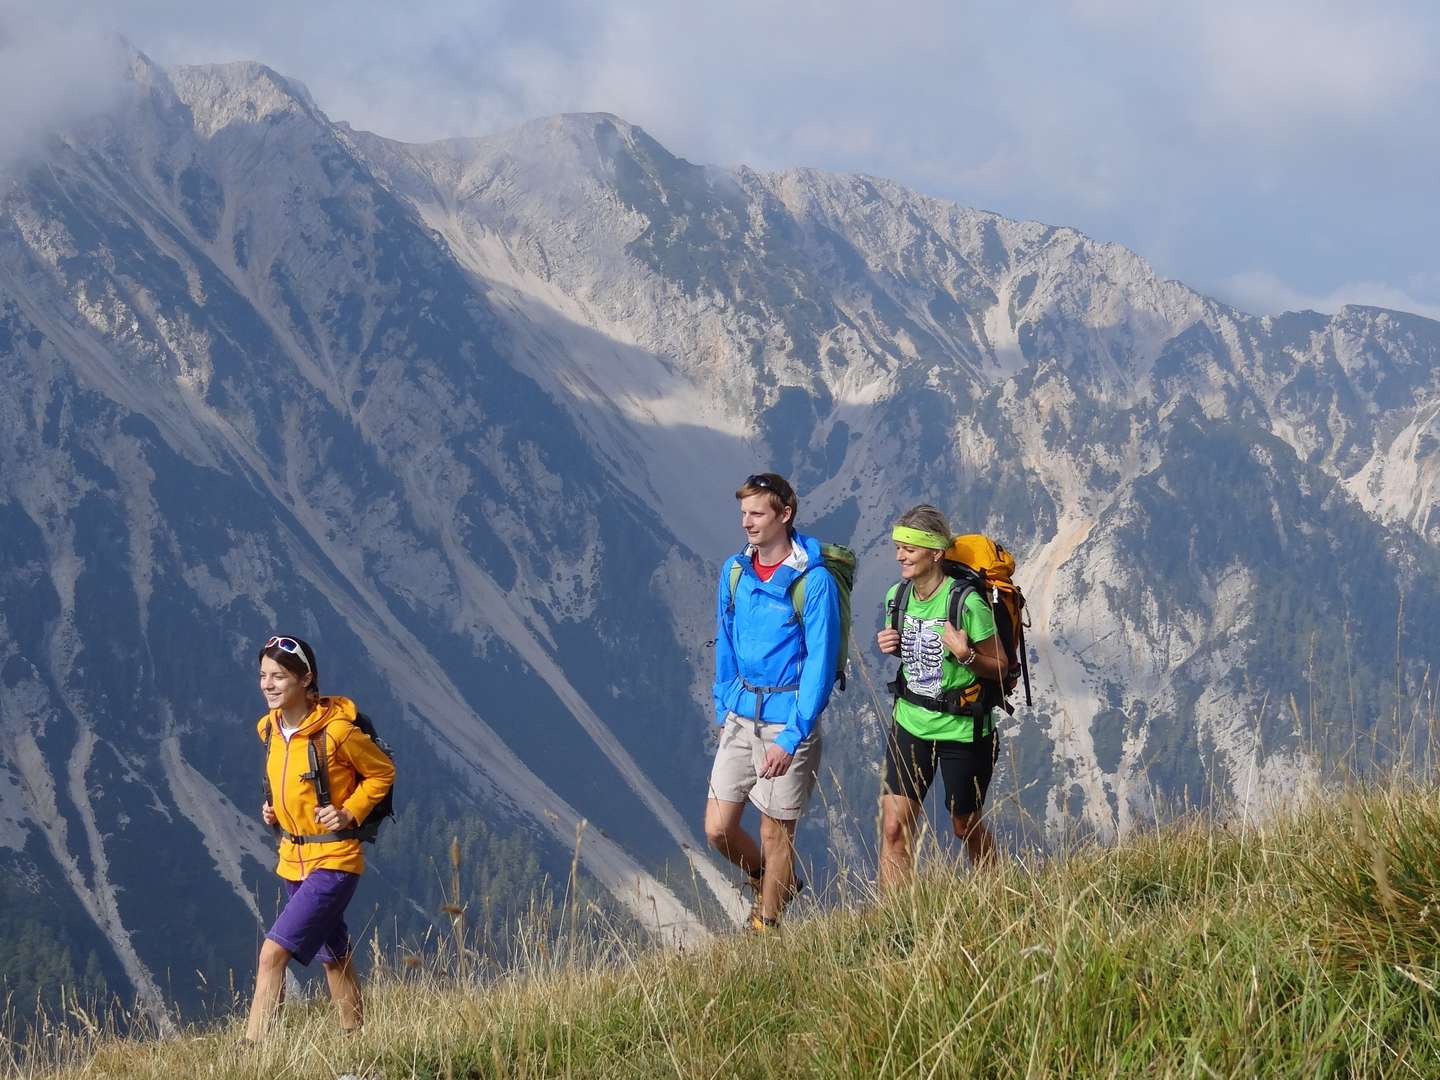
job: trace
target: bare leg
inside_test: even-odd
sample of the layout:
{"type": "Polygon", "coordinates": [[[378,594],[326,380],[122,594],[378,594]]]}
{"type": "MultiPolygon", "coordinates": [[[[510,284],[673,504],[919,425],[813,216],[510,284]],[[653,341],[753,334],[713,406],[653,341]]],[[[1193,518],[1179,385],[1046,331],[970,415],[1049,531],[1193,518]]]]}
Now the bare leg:
{"type": "Polygon", "coordinates": [[[776,819],[761,813],[761,840],[764,851],[764,875],[759,913],[765,919],[776,919],[791,897],[795,884],[793,869],[794,854],[793,839],[797,821],[776,819]]]}
{"type": "Polygon", "coordinates": [[[913,871],[912,845],[917,823],[922,812],[921,804],[904,796],[888,794],[881,796],[881,847],[879,869],[879,883],[883,889],[903,884],[911,878],[913,871]]]}
{"type": "Polygon", "coordinates": [[[283,991],[285,974],[291,955],[286,949],[267,938],[263,943],[259,956],[255,991],[248,1018],[245,1038],[251,1042],[258,1042],[264,1035],[283,991]]]}
{"type": "Polygon", "coordinates": [[[951,816],[956,837],[963,841],[972,866],[977,867],[993,865],[996,860],[995,844],[993,835],[981,818],[981,813],[977,811],[969,814],[951,816]]]}
{"type": "Polygon", "coordinates": [[[330,995],[337,1007],[340,1028],[347,1031],[358,1030],[363,1021],[363,1013],[360,989],[351,961],[351,956],[347,955],[342,961],[332,963],[327,961],[324,965],[330,995]]]}
{"type": "Polygon", "coordinates": [[[764,856],[754,838],[740,826],[741,817],[746,804],[711,798],[707,800],[705,818],[705,831],[707,839],[714,848],[747,874],[760,870],[765,864],[764,856]]]}

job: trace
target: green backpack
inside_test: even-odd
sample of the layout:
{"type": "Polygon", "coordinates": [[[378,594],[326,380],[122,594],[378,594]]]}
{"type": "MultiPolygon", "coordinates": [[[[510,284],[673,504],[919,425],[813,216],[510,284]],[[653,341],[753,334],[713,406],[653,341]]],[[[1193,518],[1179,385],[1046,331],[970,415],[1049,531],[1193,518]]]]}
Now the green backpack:
{"type": "MultiPolygon", "coordinates": [[[[851,626],[851,596],[856,570],[856,557],[854,551],[842,545],[821,542],[822,565],[836,583],[839,603],[840,627],[840,641],[837,656],[835,680],[843,692],[846,688],[846,678],[851,626]]],[[[803,616],[806,594],[806,575],[801,575],[789,590],[797,621],[803,626],[803,616]]],[[[729,584],[730,606],[733,611],[735,592],[743,572],[743,566],[732,558],[729,568],[729,584]]]]}

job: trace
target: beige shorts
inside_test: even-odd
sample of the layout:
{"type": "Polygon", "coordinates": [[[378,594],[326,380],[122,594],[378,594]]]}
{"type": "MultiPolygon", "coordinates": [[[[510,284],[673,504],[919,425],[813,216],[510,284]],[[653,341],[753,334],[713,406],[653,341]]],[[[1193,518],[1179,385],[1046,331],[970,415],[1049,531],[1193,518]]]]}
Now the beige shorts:
{"type": "Polygon", "coordinates": [[[818,726],[797,748],[787,773],[777,778],[763,779],[758,776],[767,751],[784,727],[779,724],[762,724],[758,738],[754,721],[728,713],[714,761],[709,783],[709,798],[742,804],[747,798],[763,813],[776,820],[795,820],[800,817],[813,791],[821,763],[822,743],[818,726]]]}

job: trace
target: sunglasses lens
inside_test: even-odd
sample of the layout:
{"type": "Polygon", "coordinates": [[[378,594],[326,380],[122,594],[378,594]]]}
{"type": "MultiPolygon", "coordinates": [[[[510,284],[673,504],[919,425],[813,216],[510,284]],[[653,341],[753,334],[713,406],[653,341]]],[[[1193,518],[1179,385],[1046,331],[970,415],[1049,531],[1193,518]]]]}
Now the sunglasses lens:
{"type": "Polygon", "coordinates": [[[277,647],[284,651],[297,657],[305,666],[307,670],[311,669],[310,662],[300,645],[295,639],[286,637],[274,636],[266,643],[265,648],[277,647]]]}

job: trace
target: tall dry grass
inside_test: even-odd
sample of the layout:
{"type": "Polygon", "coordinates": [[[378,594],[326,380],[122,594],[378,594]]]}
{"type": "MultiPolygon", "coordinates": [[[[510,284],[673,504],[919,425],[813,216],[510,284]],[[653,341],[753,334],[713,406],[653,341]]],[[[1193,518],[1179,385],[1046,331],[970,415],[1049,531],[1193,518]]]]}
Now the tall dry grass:
{"type": "Polygon", "coordinates": [[[1285,815],[1260,828],[1194,819],[1109,849],[1085,848],[1047,861],[1027,858],[978,875],[932,860],[915,885],[883,897],[853,897],[834,910],[793,919],[778,936],[726,938],[690,953],[636,948],[623,940],[535,938],[513,973],[486,979],[455,966],[385,967],[367,986],[367,1024],[358,1035],[342,1036],[325,1001],[288,1002],[272,1037],[258,1049],[242,1045],[236,1023],[169,1040],[118,1038],[71,1028],[58,1033],[45,1062],[10,1059],[5,1075],[85,1077],[431,1077],[676,1076],[681,1077],[1436,1076],[1440,1067],[1440,791],[1398,780],[1285,815]]]}

